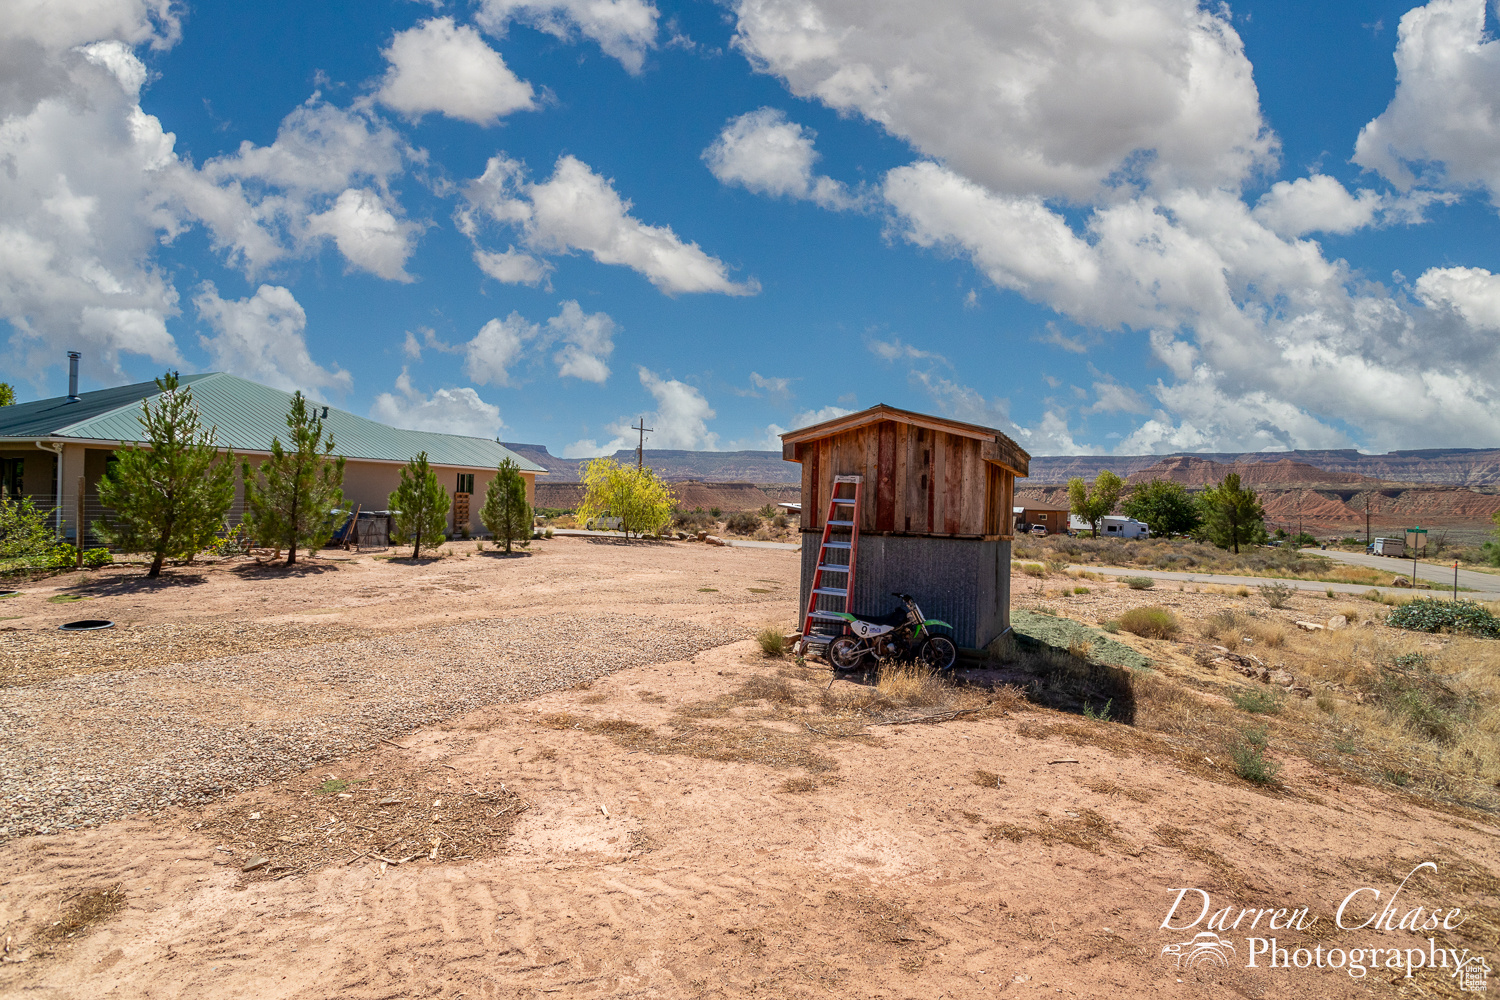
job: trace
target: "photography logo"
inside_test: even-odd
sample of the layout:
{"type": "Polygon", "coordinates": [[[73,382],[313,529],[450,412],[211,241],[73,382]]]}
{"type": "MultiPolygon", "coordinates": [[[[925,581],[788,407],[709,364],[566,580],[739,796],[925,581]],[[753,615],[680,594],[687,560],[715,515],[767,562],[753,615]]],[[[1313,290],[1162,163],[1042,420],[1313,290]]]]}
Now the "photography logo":
{"type": "Polygon", "coordinates": [[[1202,932],[1189,941],[1166,945],[1162,950],[1162,954],[1174,958],[1177,969],[1182,970],[1208,966],[1227,967],[1236,950],[1229,939],[1220,937],[1212,932],[1202,932]]]}

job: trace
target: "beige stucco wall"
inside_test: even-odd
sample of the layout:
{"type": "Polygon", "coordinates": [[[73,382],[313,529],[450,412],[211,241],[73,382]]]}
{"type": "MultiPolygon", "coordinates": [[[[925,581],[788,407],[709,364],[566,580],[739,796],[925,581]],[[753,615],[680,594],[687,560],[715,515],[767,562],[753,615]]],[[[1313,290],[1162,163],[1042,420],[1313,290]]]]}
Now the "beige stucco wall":
{"type": "MultiPolygon", "coordinates": [[[[85,476],[86,522],[100,517],[97,499],[97,484],[113,451],[70,444],[62,447],[62,534],[71,540],[75,530],[75,502],[79,476],[85,476]]],[[[389,495],[397,489],[404,464],[352,459],[346,461],[343,491],[349,508],[362,505],[365,510],[383,510],[389,508],[389,495]]],[[[433,465],[433,471],[450,498],[449,532],[458,533],[452,521],[451,502],[459,473],[472,473],[475,479],[475,492],[470,501],[469,531],[475,536],[484,532],[478,515],[487,486],[494,476],[495,469],[433,465]]],[[[42,449],[26,450],[3,451],[4,457],[25,457],[24,488],[40,504],[51,506],[53,499],[53,453],[42,449]]],[[[523,472],[528,502],[535,504],[535,472],[523,472]]],[[[243,511],[243,485],[237,473],[234,515],[243,511]]],[[[265,456],[236,454],[236,464],[247,459],[254,470],[265,456]]]]}

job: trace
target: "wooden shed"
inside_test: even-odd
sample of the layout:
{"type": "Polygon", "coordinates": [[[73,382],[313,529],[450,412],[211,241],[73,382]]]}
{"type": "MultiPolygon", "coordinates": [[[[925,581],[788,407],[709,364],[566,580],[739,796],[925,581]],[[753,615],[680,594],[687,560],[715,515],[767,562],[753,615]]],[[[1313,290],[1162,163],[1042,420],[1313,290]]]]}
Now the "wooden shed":
{"type": "Polygon", "coordinates": [[[1009,571],[1015,479],[1028,474],[1029,454],[996,429],[901,410],[883,405],[783,434],[783,458],[802,465],[802,603],[806,607],[835,476],[862,475],[858,553],[854,576],[853,609],[857,614],[882,614],[899,605],[891,591],[911,592],[926,613],[954,624],[957,645],[982,649],[1009,628],[1009,571]]]}

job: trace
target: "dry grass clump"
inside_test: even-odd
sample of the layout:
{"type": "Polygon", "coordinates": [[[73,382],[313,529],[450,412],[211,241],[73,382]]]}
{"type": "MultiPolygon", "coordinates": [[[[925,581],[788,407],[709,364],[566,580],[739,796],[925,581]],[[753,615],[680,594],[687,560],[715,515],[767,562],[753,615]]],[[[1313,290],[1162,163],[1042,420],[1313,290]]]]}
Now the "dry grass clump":
{"type": "Polygon", "coordinates": [[[1180,629],[1180,624],[1175,614],[1164,608],[1153,606],[1132,608],[1121,614],[1118,620],[1121,629],[1146,638],[1166,639],[1176,634],[1180,629]]]}
{"type": "Polygon", "coordinates": [[[1008,783],[997,773],[976,768],[971,777],[972,784],[982,787],[994,788],[1008,783]]]}
{"type": "Polygon", "coordinates": [[[782,657],[786,651],[785,635],[781,629],[773,627],[767,627],[760,630],[757,634],[756,639],[764,655],[771,657],[782,657]]]}
{"type": "Polygon", "coordinates": [[[1280,648],[1284,646],[1288,637],[1288,632],[1285,626],[1275,620],[1262,620],[1251,623],[1246,629],[1246,633],[1258,643],[1271,648],[1280,648]]]}
{"type": "Polygon", "coordinates": [[[819,783],[815,779],[805,776],[796,776],[785,780],[777,787],[780,792],[794,794],[803,794],[817,790],[819,783]]]}
{"type": "Polygon", "coordinates": [[[125,905],[125,894],[120,884],[116,883],[105,887],[88,889],[70,899],[67,907],[58,919],[41,929],[38,937],[46,941],[58,942],[72,938],[120,911],[125,905]]]}
{"type": "Polygon", "coordinates": [[[225,808],[210,809],[201,825],[204,831],[218,837],[250,881],[268,880],[309,872],[327,865],[366,859],[391,863],[461,860],[500,854],[517,818],[529,807],[516,793],[502,789],[458,789],[444,775],[394,768],[387,773],[358,780],[301,778],[276,793],[264,791],[237,799],[225,808]]]}
{"type": "Polygon", "coordinates": [[[1004,839],[1019,842],[1029,837],[1037,839],[1049,846],[1060,843],[1066,844],[1097,854],[1102,854],[1104,844],[1111,844],[1133,855],[1139,851],[1117,834],[1114,825],[1095,810],[1083,808],[1077,814],[1058,818],[1043,813],[1039,824],[1030,827],[1007,823],[994,824],[987,831],[987,839],[1004,839]]]}
{"type": "Polygon", "coordinates": [[[1151,801],[1153,796],[1148,792],[1138,789],[1129,788],[1107,779],[1093,778],[1085,782],[1085,786],[1096,793],[1108,796],[1123,796],[1137,802],[1143,803],[1151,801]]]}
{"type": "Polygon", "coordinates": [[[881,696],[899,704],[911,706],[930,706],[944,703],[953,687],[934,672],[915,663],[905,663],[886,661],[879,665],[876,686],[876,690],[881,696]]]}
{"type": "Polygon", "coordinates": [[[1170,825],[1163,824],[1156,827],[1152,831],[1162,845],[1176,850],[1207,868],[1218,880],[1219,886],[1232,892],[1242,892],[1246,885],[1244,875],[1220,854],[1205,845],[1194,841],[1190,832],[1170,825]]]}
{"type": "Polygon", "coordinates": [[[847,916],[847,922],[867,938],[879,944],[898,947],[929,944],[934,941],[944,940],[941,936],[923,925],[915,914],[900,905],[883,899],[874,893],[855,890],[827,891],[822,904],[847,916]]]}

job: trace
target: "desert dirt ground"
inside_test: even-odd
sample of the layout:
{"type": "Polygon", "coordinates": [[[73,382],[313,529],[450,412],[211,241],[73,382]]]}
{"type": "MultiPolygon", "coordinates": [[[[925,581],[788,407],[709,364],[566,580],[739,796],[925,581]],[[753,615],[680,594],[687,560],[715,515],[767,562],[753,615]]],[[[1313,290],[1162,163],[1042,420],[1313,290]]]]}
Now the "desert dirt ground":
{"type": "MultiPolygon", "coordinates": [[[[1302,928],[1269,932],[1282,948],[1426,948],[1426,936],[1332,928],[1338,902],[1360,886],[1388,893],[1420,862],[1439,866],[1410,880],[1402,898],[1466,914],[1448,944],[1500,958],[1500,856],[1493,813],[1448,807],[1287,754],[1279,783],[1255,786],[1187,740],[1047,708],[1004,686],[885,696],[863,675],[834,681],[820,665],[764,656],[751,634],[795,621],[795,553],[553,539],[522,558],[453,557],[417,566],[359,556],[289,575],[239,564],[176,571],[190,578],[148,588],[118,572],[49,581],[5,602],[15,633],[0,633],[6,751],[41,750],[45,767],[16,755],[4,766],[5,796],[38,799],[18,816],[0,852],[0,995],[51,997],[720,997],[1245,996],[1463,996],[1445,973],[1246,968],[1245,931],[1228,966],[1179,969],[1162,950],[1195,934],[1160,927],[1180,887],[1202,889],[1217,907],[1311,911],[1302,928]],[[101,644],[104,635],[55,638],[57,622],[87,615],[130,623],[101,644]],[[109,781],[166,791],[115,813],[109,781]],[[84,759],[105,787],[83,783],[73,759],[84,759]],[[133,770],[168,758],[166,778],[133,770]],[[49,603],[65,593],[90,595],[89,603],[49,603]]],[[[1018,599],[1096,621],[1151,599],[1186,614],[1209,611],[1215,595],[1102,589],[1063,598],[1017,580],[1018,599]]],[[[1225,699],[1197,686],[1190,655],[1124,636],[1186,685],[1174,711],[1217,712],[1225,699]]]]}

